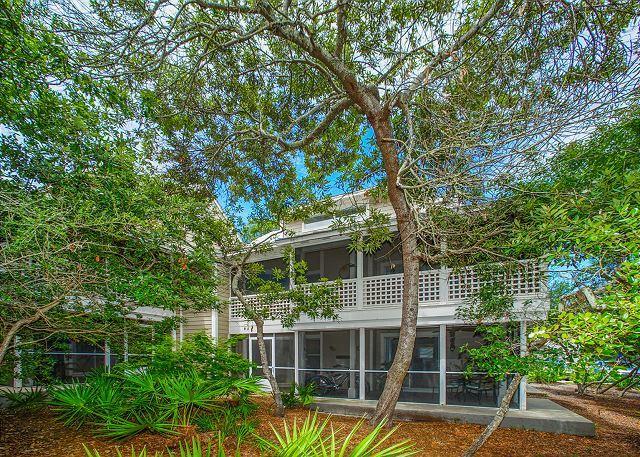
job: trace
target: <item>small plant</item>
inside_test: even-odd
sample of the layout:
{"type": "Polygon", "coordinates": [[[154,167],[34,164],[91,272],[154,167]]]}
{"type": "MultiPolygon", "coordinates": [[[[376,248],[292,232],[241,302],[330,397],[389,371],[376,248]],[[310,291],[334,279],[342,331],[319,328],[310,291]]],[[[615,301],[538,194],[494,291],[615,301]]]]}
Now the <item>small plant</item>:
{"type": "Polygon", "coordinates": [[[322,422],[318,421],[317,414],[309,415],[300,426],[295,419],[292,427],[290,428],[285,420],[283,433],[279,433],[272,425],[276,440],[272,441],[258,437],[259,444],[263,451],[278,457],[300,456],[317,457],[331,456],[352,457],[406,457],[418,454],[413,445],[408,441],[404,441],[384,447],[385,443],[396,432],[397,427],[381,436],[382,429],[386,423],[382,422],[363,438],[355,443],[355,436],[364,423],[361,421],[353,427],[345,438],[338,439],[336,433],[340,430],[335,430],[331,427],[329,431],[325,431],[329,422],[329,417],[322,422]],[[352,451],[346,450],[353,446],[352,451]]]}
{"type": "Polygon", "coordinates": [[[282,397],[284,406],[288,408],[292,408],[298,406],[307,406],[314,401],[315,386],[311,383],[305,386],[294,383],[292,383],[288,392],[283,393],[282,397]]]}
{"type": "Polygon", "coordinates": [[[248,438],[254,435],[259,423],[256,419],[251,419],[244,415],[241,409],[237,407],[223,409],[216,413],[211,415],[201,416],[196,419],[195,422],[201,431],[218,431],[221,436],[228,437],[226,436],[235,437],[238,446],[248,438]]]}
{"type": "MultiPolygon", "coordinates": [[[[198,438],[194,437],[190,443],[186,442],[180,444],[178,454],[168,449],[167,450],[168,457],[213,457],[213,454],[210,441],[205,448],[198,438]]],[[[128,455],[131,457],[161,457],[165,454],[157,451],[152,454],[149,453],[145,447],[138,451],[132,446],[128,455]]],[[[95,450],[91,450],[85,445],[83,445],[86,457],[101,457],[99,451],[95,450]]],[[[221,438],[219,436],[218,445],[218,450],[216,454],[217,457],[225,457],[225,453],[221,438]]],[[[119,448],[117,452],[117,457],[123,457],[125,456],[119,448]]]]}
{"type": "Polygon", "coordinates": [[[8,390],[0,392],[0,397],[6,398],[9,403],[8,406],[11,409],[23,412],[34,412],[40,410],[46,406],[48,399],[48,395],[44,389],[36,388],[37,389],[12,392],[8,390]]]}

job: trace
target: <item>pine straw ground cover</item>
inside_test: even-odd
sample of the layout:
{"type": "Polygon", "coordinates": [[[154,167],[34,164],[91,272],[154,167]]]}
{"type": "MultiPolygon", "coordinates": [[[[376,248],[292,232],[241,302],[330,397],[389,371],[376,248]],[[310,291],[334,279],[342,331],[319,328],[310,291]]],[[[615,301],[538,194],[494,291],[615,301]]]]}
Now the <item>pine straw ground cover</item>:
{"type": "MultiPolygon", "coordinates": [[[[483,456],[623,456],[640,455],[640,400],[637,396],[620,400],[612,396],[601,398],[571,396],[565,387],[543,388],[544,394],[596,422],[598,436],[591,438],[528,431],[499,429],[479,454],[483,456]]],[[[117,446],[125,449],[133,445],[138,449],[145,445],[150,450],[160,450],[166,447],[176,448],[180,441],[197,433],[194,428],[186,429],[182,437],[160,437],[156,435],[141,435],[125,442],[116,443],[93,437],[89,428],[77,430],[64,427],[47,411],[29,415],[18,415],[3,410],[0,414],[0,456],[15,457],[27,456],[68,457],[84,457],[82,444],[100,451],[102,457],[115,456],[117,446]]],[[[423,456],[459,456],[481,431],[482,426],[457,424],[438,421],[401,423],[391,441],[413,440],[423,456]]],[[[278,428],[282,428],[282,420],[269,415],[270,405],[268,399],[261,399],[261,407],[255,415],[261,422],[258,432],[263,436],[272,437],[271,424],[278,428]]],[[[350,429],[359,419],[332,415],[331,422],[334,428],[350,429]]],[[[287,412],[287,421],[303,420],[309,412],[300,408],[287,412]]],[[[257,448],[250,444],[244,444],[242,451],[243,456],[259,456],[257,448]]],[[[370,427],[364,426],[357,434],[364,435],[370,431],[370,427]]],[[[226,444],[230,452],[235,445],[230,438],[226,444]]],[[[200,434],[205,441],[214,435],[200,434]]]]}

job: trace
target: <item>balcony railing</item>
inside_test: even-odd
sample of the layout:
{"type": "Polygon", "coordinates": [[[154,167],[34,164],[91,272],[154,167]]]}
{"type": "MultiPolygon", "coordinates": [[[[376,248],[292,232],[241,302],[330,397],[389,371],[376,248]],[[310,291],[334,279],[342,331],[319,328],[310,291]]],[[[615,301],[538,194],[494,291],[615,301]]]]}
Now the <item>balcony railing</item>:
{"type": "MultiPolygon", "coordinates": [[[[500,281],[505,283],[510,293],[518,298],[538,296],[543,292],[543,268],[539,263],[527,262],[522,264],[514,271],[495,275],[489,280],[485,279],[472,268],[454,270],[445,268],[433,270],[420,271],[418,296],[420,305],[458,303],[473,296],[487,282],[500,281]]],[[[404,282],[403,274],[394,274],[342,280],[337,291],[343,310],[365,310],[397,307],[401,305],[404,282]]],[[[242,306],[236,297],[231,297],[230,302],[230,319],[243,319],[242,306]]],[[[271,316],[277,316],[288,309],[291,304],[287,300],[270,304],[271,316]]],[[[250,304],[259,305],[259,295],[248,295],[244,297],[250,304]]],[[[308,287],[307,284],[299,287],[308,287]]]]}

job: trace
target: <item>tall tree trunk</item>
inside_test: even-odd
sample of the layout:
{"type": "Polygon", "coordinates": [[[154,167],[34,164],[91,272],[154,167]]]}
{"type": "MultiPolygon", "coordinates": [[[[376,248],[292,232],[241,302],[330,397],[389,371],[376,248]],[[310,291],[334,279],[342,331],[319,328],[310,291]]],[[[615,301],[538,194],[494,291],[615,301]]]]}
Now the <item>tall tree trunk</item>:
{"type": "Polygon", "coordinates": [[[374,130],[377,144],[381,151],[387,177],[388,196],[396,215],[396,221],[401,241],[404,276],[401,324],[397,350],[391,366],[388,371],[384,388],[371,419],[371,424],[377,424],[384,420],[391,426],[395,409],[405,377],[410,366],[415,343],[418,309],[419,261],[415,254],[417,250],[417,232],[414,216],[402,190],[397,184],[399,165],[398,153],[394,143],[389,113],[381,112],[374,116],[370,116],[369,120],[374,130]]]}
{"type": "Polygon", "coordinates": [[[269,364],[264,337],[264,320],[260,315],[255,313],[252,306],[246,301],[243,293],[239,287],[239,282],[242,275],[242,267],[237,267],[232,275],[231,284],[231,290],[241,303],[243,307],[249,314],[256,325],[256,336],[262,369],[263,374],[269,383],[272,391],[272,395],[276,406],[275,414],[280,417],[284,416],[284,407],[280,390],[277,382],[273,374],[269,368],[269,364]]]}
{"type": "Polygon", "coordinates": [[[276,406],[275,415],[280,417],[284,416],[285,411],[280,390],[277,382],[269,366],[269,364],[264,337],[264,323],[262,318],[256,318],[254,321],[256,325],[256,335],[262,368],[263,374],[269,383],[272,391],[272,395],[276,406]]]}
{"type": "Polygon", "coordinates": [[[513,379],[509,385],[506,392],[492,421],[490,422],[482,433],[465,452],[464,457],[473,457],[489,438],[495,430],[499,427],[507,413],[512,399],[520,384],[523,377],[521,374],[515,374],[513,379]]]}

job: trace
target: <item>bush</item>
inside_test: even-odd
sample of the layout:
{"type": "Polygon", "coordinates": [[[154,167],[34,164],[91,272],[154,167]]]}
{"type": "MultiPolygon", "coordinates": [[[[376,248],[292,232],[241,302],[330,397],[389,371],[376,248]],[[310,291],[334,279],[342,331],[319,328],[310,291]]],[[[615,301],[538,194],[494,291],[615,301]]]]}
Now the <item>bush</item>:
{"type": "Polygon", "coordinates": [[[284,406],[290,408],[298,406],[307,406],[314,402],[315,386],[311,383],[305,386],[299,385],[295,383],[292,383],[288,392],[282,393],[282,398],[284,406]]]}
{"type": "Polygon", "coordinates": [[[53,409],[65,425],[78,427],[90,423],[98,425],[99,434],[115,439],[122,439],[146,431],[162,434],[177,433],[176,427],[189,426],[197,416],[211,412],[218,408],[228,407],[227,403],[242,404],[249,394],[261,392],[259,378],[231,378],[205,379],[198,373],[192,370],[182,374],[170,373],[163,375],[137,371],[126,371],[118,373],[104,373],[93,375],[83,384],[73,384],[57,387],[51,391],[53,409]]]}
{"type": "Polygon", "coordinates": [[[397,427],[380,437],[385,422],[382,422],[363,438],[356,443],[355,436],[363,424],[363,420],[356,424],[349,432],[345,438],[338,440],[336,434],[339,430],[330,429],[326,431],[330,418],[326,418],[323,422],[319,422],[316,414],[309,414],[302,424],[298,425],[294,418],[293,427],[289,428],[285,420],[284,427],[284,433],[280,433],[272,426],[276,439],[272,441],[262,438],[258,438],[262,450],[269,454],[277,457],[294,456],[301,456],[314,457],[339,455],[346,457],[405,457],[419,454],[408,440],[385,447],[385,443],[397,429],[397,427]],[[352,445],[353,449],[349,452],[346,451],[352,445]]]}
{"type": "Polygon", "coordinates": [[[218,379],[224,377],[241,377],[246,376],[251,368],[255,368],[254,364],[234,351],[237,342],[243,339],[242,335],[232,337],[226,340],[215,340],[203,333],[198,333],[187,337],[183,342],[176,342],[170,336],[150,348],[154,356],[147,362],[143,362],[137,365],[129,364],[129,368],[142,368],[153,374],[182,373],[186,371],[195,371],[205,378],[210,379],[218,379]]]}
{"type": "Polygon", "coordinates": [[[14,392],[6,390],[0,392],[0,396],[7,399],[9,408],[15,410],[22,412],[34,412],[40,410],[46,406],[48,400],[48,396],[45,390],[38,388],[32,390],[18,391],[14,392]]]}

